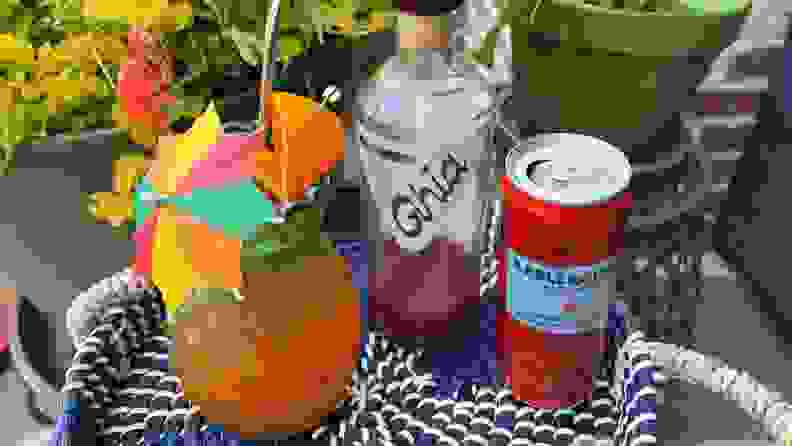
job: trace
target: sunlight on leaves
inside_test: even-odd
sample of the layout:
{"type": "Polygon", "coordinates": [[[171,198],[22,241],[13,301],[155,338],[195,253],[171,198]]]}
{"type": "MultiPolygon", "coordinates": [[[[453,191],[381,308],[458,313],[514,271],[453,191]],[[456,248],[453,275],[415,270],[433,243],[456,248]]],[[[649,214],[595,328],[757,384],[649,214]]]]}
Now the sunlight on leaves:
{"type": "Polygon", "coordinates": [[[0,62],[24,65],[33,65],[35,61],[35,49],[31,47],[27,47],[12,34],[0,34],[0,62]]]}
{"type": "Polygon", "coordinates": [[[90,17],[108,19],[124,19],[131,24],[148,28],[156,27],[162,30],[175,30],[188,24],[192,15],[192,6],[188,1],[170,5],[167,0],[127,0],[121,3],[104,0],[83,0],[82,7],[82,14],[90,17]]]}

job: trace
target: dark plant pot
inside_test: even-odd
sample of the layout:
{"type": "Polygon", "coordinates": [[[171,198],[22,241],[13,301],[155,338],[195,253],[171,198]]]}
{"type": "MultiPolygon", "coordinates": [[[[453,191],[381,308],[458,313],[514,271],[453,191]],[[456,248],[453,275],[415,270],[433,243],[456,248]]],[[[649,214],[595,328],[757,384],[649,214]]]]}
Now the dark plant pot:
{"type": "Polygon", "coordinates": [[[519,3],[522,13],[512,24],[513,60],[515,74],[514,95],[519,111],[514,114],[521,128],[532,128],[539,132],[554,130],[572,130],[602,138],[627,152],[636,147],[646,145],[674,114],[686,110],[695,88],[707,76],[709,67],[722,50],[734,41],[745,19],[744,15],[720,16],[714,15],[692,16],[654,13],[634,13],[605,9],[566,0],[547,0],[537,9],[535,24],[527,24],[534,1],[519,3]]]}
{"type": "Polygon", "coordinates": [[[13,366],[19,371],[31,391],[34,405],[38,404],[50,419],[59,415],[50,403],[59,399],[59,389],[72,358],[73,346],[66,325],[66,312],[74,297],[100,279],[121,270],[128,265],[133,253],[132,242],[108,225],[93,222],[86,209],[85,194],[112,190],[112,163],[123,145],[114,143],[112,132],[87,132],[71,143],[65,143],[62,137],[53,137],[43,144],[18,147],[14,171],[8,176],[0,177],[0,192],[3,196],[4,210],[0,214],[0,243],[3,247],[0,266],[19,295],[25,298],[19,308],[19,350],[25,354],[13,354],[13,366]]]}

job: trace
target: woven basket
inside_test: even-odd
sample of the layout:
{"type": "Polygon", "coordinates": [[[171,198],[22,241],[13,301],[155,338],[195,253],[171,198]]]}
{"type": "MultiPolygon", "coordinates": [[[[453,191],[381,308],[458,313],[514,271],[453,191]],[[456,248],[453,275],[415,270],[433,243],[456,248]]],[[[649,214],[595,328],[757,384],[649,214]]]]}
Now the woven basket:
{"type": "MultiPolygon", "coordinates": [[[[279,444],[378,445],[516,445],[543,444],[656,445],[656,406],[668,377],[704,386],[736,403],[765,429],[772,439],[780,439],[792,432],[792,406],[746,373],[733,370],[715,358],[667,344],[645,340],[641,332],[630,332],[630,316],[617,304],[612,308],[610,325],[611,343],[592,399],[574,408],[574,412],[535,410],[512,398],[509,388],[498,384],[492,372],[451,376],[437,371],[429,354],[397,346],[379,333],[369,333],[367,366],[352,372],[354,381],[351,398],[339,402],[337,413],[318,429],[283,441],[279,444]]],[[[63,390],[66,411],[59,419],[52,445],[245,445],[234,434],[224,433],[206,421],[182,395],[179,379],[171,374],[167,362],[170,341],[158,327],[165,307],[157,290],[133,287],[127,270],[102,282],[78,298],[77,303],[94,302],[96,315],[75,331],[78,347],[63,390]]],[[[493,326],[482,328],[482,342],[492,342],[493,326]]],[[[490,348],[478,348],[480,363],[493,365],[493,358],[482,358],[490,348]]]]}

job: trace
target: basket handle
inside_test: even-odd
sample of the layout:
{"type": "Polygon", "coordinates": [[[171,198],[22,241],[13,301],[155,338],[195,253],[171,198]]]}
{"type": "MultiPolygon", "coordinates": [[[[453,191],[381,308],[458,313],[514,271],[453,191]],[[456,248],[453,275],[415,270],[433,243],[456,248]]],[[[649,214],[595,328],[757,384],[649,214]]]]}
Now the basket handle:
{"type": "MultiPolygon", "coordinates": [[[[764,432],[770,436],[778,446],[782,446],[792,440],[792,404],[784,400],[781,393],[770,389],[745,372],[730,367],[721,359],[675,345],[659,342],[644,341],[644,333],[637,331],[630,335],[619,353],[619,358],[631,358],[639,354],[648,354],[670,378],[679,379],[695,385],[701,385],[735,403],[756,422],[761,424],[764,432]]],[[[623,373],[617,373],[617,377],[622,380],[623,373]]]]}
{"type": "Polygon", "coordinates": [[[743,446],[776,446],[779,444],[760,440],[751,441],[747,440],[707,440],[697,444],[696,446],[734,446],[738,445],[743,446]]]}

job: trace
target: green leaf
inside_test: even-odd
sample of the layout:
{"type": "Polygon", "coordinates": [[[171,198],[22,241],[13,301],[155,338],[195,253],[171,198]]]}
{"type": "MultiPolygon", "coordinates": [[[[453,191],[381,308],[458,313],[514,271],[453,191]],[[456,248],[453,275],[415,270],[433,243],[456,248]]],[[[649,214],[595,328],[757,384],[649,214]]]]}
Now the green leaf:
{"type": "Polygon", "coordinates": [[[194,12],[192,15],[179,15],[176,19],[176,26],[175,31],[181,31],[189,28],[193,25],[195,14],[194,16],[194,12]]]}
{"type": "Polygon", "coordinates": [[[361,0],[335,0],[331,3],[333,3],[335,7],[340,14],[352,16],[356,12],[361,10],[361,0]]]}
{"type": "Polygon", "coordinates": [[[53,15],[60,18],[65,19],[80,20],[82,17],[81,13],[82,5],[80,0],[55,0],[52,2],[54,6],[53,11],[53,15]]]}
{"type": "Polygon", "coordinates": [[[366,0],[366,7],[374,12],[383,12],[390,11],[396,9],[396,5],[394,0],[366,0]]]}
{"type": "MultiPolygon", "coordinates": [[[[268,13],[270,1],[259,1],[237,0],[234,3],[234,16],[248,22],[260,22],[263,24],[266,19],[268,13]]],[[[281,9],[285,2],[281,0],[281,9]]],[[[242,24],[240,22],[236,24],[242,24]]]]}
{"type": "Polygon", "coordinates": [[[8,157],[12,154],[15,147],[27,137],[32,134],[30,110],[28,108],[28,104],[21,103],[17,105],[14,113],[0,113],[0,144],[3,148],[4,154],[8,157]]]}
{"type": "Polygon", "coordinates": [[[37,102],[26,102],[24,105],[30,121],[29,136],[39,135],[46,132],[46,126],[49,119],[49,113],[47,107],[47,103],[43,101],[39,101],[37,102]]]}
{"type": "Polygon", "coordinates": [[[256,235],[253,239],[244,241],[241,254],[242,267],[244,271],[275,271],[295,265],[299,265],[298,261],[299,257],[314,255],[319,256],[332,254],[333,246],[321,233],[321,210],[313,207],[297,211],[289,217],[286,222],[281,224],[267,224],[257,227],[256,235]]]}
{"type": "Polygon", "coordinates": [[[14,0],[0,0],[0,17],[13,17],[16,15],[17,7],[19,6],[19,2],[14,0]]]}
{"type": "Polygon", "coordinates": [[[233,17],[234,3],[235,0],[203,0],[207,5],[212,10],[217,21],[224,27],[230,26],[238,22],[237,17],[233,17]]]}
{"type": "Polygon", "coordinates": [[[7,176],[10,172],[12,166],[14,155],[14,146],[9,146],[3,143],[0,143],[0,176],[7,176]]]}
{"type": "Polygon", "coordinates": [[[284,35],[286,36],[281,36],[278,42],[279,48],[278,54],[281,60],[287,61],[291,58],[302,54],[305,50],[305,44],[300,36],[294,35],[284,35]]]}
{"type": "Polygon", "coordinates": [[[494,52],[497,45],[498,30],[490,30],[485,36],[482,42],[482,46],[477,50],[472,50],[472,56],[475,62],[488,66],[492,66],[494,63],[494,52]]]}
{"type": "Polygon", "coordinates": [[[283,30],[293,28],[298,24],[295,21],[294,6],[295,0],[281,0],[279,16],[279,29],[283,30]]]}
{"type": "MultiPolygon", "coordinates": [[[[97,90],[96,96],[99,98],[103,98],[114,97],[116,94],[114,90],[112,85],[108,81],[108,80],[103,77],[100,80],[97,90]]],[[[117,76],[113,76],[114,79],[117,79],[117,76]]]]}
{"type": "Polygon", "coordinates": [[[14,17],[15,25],[15,32],[17,40],[26,43],[25,47],[30,47],[29,36],[33,22],[36,20],[27,8],[24,8],[22,14],[19,14],[14,17]]]}
{"type": "Polygon", "coordinates": [[[62,79],[71,80],[80,80],[81,71],[79,65],[69,64],[64,68],[63,72],[58,76],[62,79]]]}
{"type": "Polygon", "coordinates": [[[203,0],[203,2],[212,12],[213,17],[218,20],[218,22],[224,23],[221,10],[215,0],[203,0]]]}
{"type": "Polygon", "coordinates": [[[308,11],[310,18],[310,23],[315,31],[317,32],[321,29],[325,29],[335,23],[335,18],[340,15],[340,10],[332,5],[325,3],[320,3],[319,0],[310,0],[316,2],[316,8],[308,11]]]}
{"type": "Polygon", "coordinates": [[[169,119],[171,122],[177,120],[182,117],[194,117],[200,114],[205,107],[205,102],[203,97],[197,96],[177,96],[177,100],[175,104],[171,105],[168,109],[169,119]]]}
{"type": "Polygon", "coordinates": [[[304,1],[298,0],[294,0],[290,5],[290,9],[289,13],[291,23],[296,26],[306,31],[316,32],[319,28],[316,25],[318,19],[320,19],[320,14],[317,13],[321,7],[323,11],[329,7],[323,5],[320,0],[308,0],[304,1]]]}
{"type": "Polygon", "coordinates": [[[232,27],[228,30],[223,31],[224,35],[231,38],[233,40],[240,55],[245,62],[252,66],[259,66],[263,60],[262,55],[264,51],[264,42],[257,39],[253,34],[241,31],[238,27],[232,27]]]}

